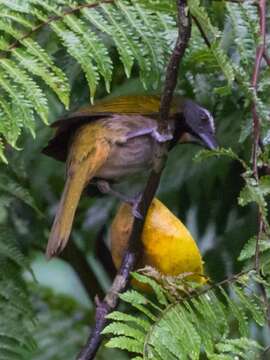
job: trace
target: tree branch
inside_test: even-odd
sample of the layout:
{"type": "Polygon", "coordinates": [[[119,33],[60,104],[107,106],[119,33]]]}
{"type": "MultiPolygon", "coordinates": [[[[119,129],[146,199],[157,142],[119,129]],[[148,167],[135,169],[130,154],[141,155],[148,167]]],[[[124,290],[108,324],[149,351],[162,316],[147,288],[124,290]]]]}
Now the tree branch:
{"type": "MultiPolygon", "coordinates": [[[[142,219],[135,218],[131,234],[129,240],[129,247],[125,254],[120,268],[109,291],[103,301],[98,303],[96,311],[95,324],[88,339],[87,343],[78,356],[77,360],[89,360],[94,359],[96,353],[100,345],[102,338],[101,333],[107,323],[106,316],[115,309],[118,303],[118,295],[125,290],[128,284],[130,272],[134,269],[139,258],[142,249],[141,242],[141,233],[143,228],[145,217],[159,184],[163,168],[165,164],[165,156],[163,156],[162,163],[158,172],[152,171],[149,178],[141,200],[138,206],[138,210],[142,216],[142,219]]],[[[176,44],[167,67],[165,84],[163,94],[161,99],[160,116],[162,121],[160,128],[165,131],[167,127],[167,122],[174,90],[176,85],[179,65],[184,55],[191,33],[191,23],[189,14],[187,12],[187,0],[177,0],[178,18],[178,36],[176,44]]],[[[164,152],[166,154],[166,147],[164,152]]]]}

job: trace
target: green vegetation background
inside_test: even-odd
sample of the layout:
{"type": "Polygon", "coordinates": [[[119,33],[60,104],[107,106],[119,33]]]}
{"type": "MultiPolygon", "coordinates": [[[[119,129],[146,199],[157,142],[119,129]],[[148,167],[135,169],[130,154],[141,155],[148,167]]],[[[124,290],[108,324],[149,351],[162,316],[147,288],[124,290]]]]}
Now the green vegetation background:
{"type": "MultiPolygon", "coordinates": [[[[42,151],[53,131],[38,119],[36,125],[36,136],[34,140],[26,129],[17,141],[18,151],[7,145],[5,154],[10,164],[1,164],[0,183],[0,221],[2,242],[0,248],[1,272],[10,275],[14,268],[5,259],[6,244],[9,238],[14,247],[14,264],[31,267],[32,271],[23,271],[23,279],[16,273],[13,280],[19,293],[18,304],[25,304],[19,318],[30,332],[23,334],[29,340],[32,335],[36,342],[31,360],[72,360],[85,342],[94,314],[93,299],[90,299],[77,273],[68,261],[57,259],[47,262],[43,256],[49,232],[64,183],[65,166],[43,155],[42,151]],[[17,245],[24,255],[21,259],[16,252],[17,245]]],[[[162,177],[162,182],[157,195],[173,213],[187,225],[200,247],[205,263],[205,272],[214,281],[219,281],[240,271],[243,265],[236,260],[243,246],[256,232],[257,223],[256,206],[252,204],[241,208],[237,200],[244,183],[241,174],[243,170],[238,162],[225,157],[211,158],[199,163],[193,161],[194,156],[201,149],[193,144],[176,147],[170,154],[168,163],[162,177]]],[[[212,90],[217,87],[227,86],[221,69],[208,58],[205,62],[195,52],[197,44],[194,39],[186,60],[180,70],[178,92],[184,96],[195,99],[214,114],[217,130],[217,139],[222,147],[229,147],[249,163],[251,153],[250,126],[250,108],[242,88],[235,83],[227,97],[212,90]]],[[[73,230],[72,239],[89,263],[104,291],[108,288],[114,271],[105,269],[99,252],[106,255],[108,264],[110,259],[104,249],[109,248],[108,229],[119,202],[108,196],[98,199],[85,196],[81,200],[73,230]]],[[[54,56],[59,67],[63,68],[68,77],[71,87],[71,110],[89,103],[89,89],[80,65],[63,51],[47,27],[39,33],[39,39],[54,56]]],[[[126,94],[158,93],[161,88],[146,90],[139,79],[139,65],[133,68],[130,79],[126,78],[124,68],[113,45],[109,43],[114,67],[110,97],[126,94]]],[[[210,2],[204,1],[212,22],[221,32],[223,49],[231,58],[240,56],[234,44],[234,31],[224,3],[214,5],[210,2]]],[[[46,92],[49,100],[49,123],[64,115],[65,109],[47,88],[46,92]]],[[[124,353],[102,348],[97,359],[128,359],[124,353]]],[[[265,106],[269,105],[269,69],[263,71],[266,78],[263,97],[265,106]]],[[[254,43],[246,50],[247,58],[246,71],[251,70],[255,48],[254,43]]],[[[104,85],[100,82],[95,99],[108,96],[104,85]]],[[[0,323],[4,329],[11,316],[7,307],[0,323]]],[[[238,38],[244,42],[248,30],[244,26],[238,38]]],[[[2,287],[11,283],[5,283],[5,276],[1,275],[2,287]]],[[[170,43],[175,37],[175,32],[171,33],[170,43]]],[[[267,124],[264,130],[266,135],[268,130],[267,124]]],[[[196,32],[195,39],[200,38],[196,32]]]]}

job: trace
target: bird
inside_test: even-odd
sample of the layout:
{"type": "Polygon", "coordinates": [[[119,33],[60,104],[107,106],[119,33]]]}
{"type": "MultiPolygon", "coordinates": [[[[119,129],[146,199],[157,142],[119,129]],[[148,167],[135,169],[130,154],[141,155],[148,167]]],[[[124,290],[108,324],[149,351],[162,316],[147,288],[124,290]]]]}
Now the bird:
{"type": "MultiPolygon", "coordinates": [[[[142,249],[139,261],[135,269],[150,267],[162,276],[171,276],[188,275],[183,278],[203,284],[205,280],[203,265],[203,261],[198,247],[195,241],[186,227],[159,199],[154,198],[151,203],[146,216],[143,229],[141,236],[142,244],[142,249]]],[[[125,251],[127,250],[129,237],[131,232],[134,219],[131,205],[126,203],[122,203],[119,208],[112,222],[110,229],[111,251],[112,258],[116,269],[120,268],[125,251]]],[[[145,290],[142,284],[135,282],[136,287],[145,290]]]]}
{"type": "MultiPolygon", "coordinates": [[[[178,143],[197,142],[209,149],[215,149],[217,144],[213,117],[209,111],[190,99],[184,99],[177,97],[173,99],[169,117],[167,131],[162,134],[159,129],[160,120],[159,116],[160,96],[124,96],[98,101],[94,105],[85,107],[52,124],[56,131],[54,136],[43,150],[43,153],[58,160],[66,162],[66,181],[47,244],[46,255],[49,259],[58,254],[65,248],[70,235],[75,214],[82,192],[89,184],[94,183],[101,192],[114,195],[125,201],[129,201],[124,195],[114,190],[112,184],[123,180],[159,167],[159,149],[163,144],[176,138],[178,143]]],[[[136,201],[134,200],[134,214],[139,216],[136,210],[136,201]]]]}

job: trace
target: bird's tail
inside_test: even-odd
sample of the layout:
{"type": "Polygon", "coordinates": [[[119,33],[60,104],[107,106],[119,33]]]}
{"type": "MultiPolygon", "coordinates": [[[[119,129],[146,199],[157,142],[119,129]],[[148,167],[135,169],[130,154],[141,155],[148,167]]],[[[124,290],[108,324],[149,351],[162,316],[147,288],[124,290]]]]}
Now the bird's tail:
{"type": "Polygon", "coordinates": [[[72,227],[74,217],[80,198],[82,192],[86,183],[84,174],[77,173],[73,173],[73,175],[68,175],[59,205],[57,211],[51,231],[47,246],[46,253],[47,258],[49,259],[54,256],[61,252],[65,247],[68,241],[72,227]]]}

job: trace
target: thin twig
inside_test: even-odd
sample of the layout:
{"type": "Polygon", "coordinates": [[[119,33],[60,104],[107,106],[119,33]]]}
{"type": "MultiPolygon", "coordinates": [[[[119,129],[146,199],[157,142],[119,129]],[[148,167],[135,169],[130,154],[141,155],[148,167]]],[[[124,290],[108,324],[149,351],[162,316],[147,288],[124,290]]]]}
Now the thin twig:
{"type": "MultiPolygon", "coordinates": [[[[252,76],[251,84],[253,88],[254,94],[257,94],[257,89],[261,64],[265,50],[266,30],[266,0],[260,0],[259,3],[260,34],[262,41],[258,46],[256,50],[256,54],[253,73],[252,76]]],[[[253,174],[257,182],[259,181],[258,166],[257,161],[259,145],[260,133],[260,121],[259,116],[257,112],[256,103],[253,99],[252,105],[253,127],[253,139],[252,158],[253,174]]],[[[262,215],[259,209],[258,220],[258,232],[256,244],[255,261],[255,266],[258,272],[259,270],[259,253],[260,255],[259,244],[260,238],[263,227],[263,219],[262,215]]]]}
{"type": "MultiPolygon", "coordinates": [[[[261,64],[263,57],[268,59],[266,51],[266,0],[259,0],[258,9],[259,9],[260,29],[260,34],[262,41],[258,46],[256,50],[256,54],[253,73],[251,83],[255,96],[257,93],[257,89],[261,64]]],[[[260,138],[260,119],[258,113],[257,114],[256,102],[257,101],[253,100],[252,105],[253,127],[253,144],[252,155],[253,175],[257,182],[259,181],[258,157],[258,153],[260,138]]],[[[263,231],[265,225],[264,221],[263,216],[260,209],[258,209],[258,231],[256,239],[256,244],[254,265],[257,272],[260,273],[260,243],[261,235],[263,231]]],[[[260,287],[263,299],[265,304],[268,325],[270,328],[270,304],[269,304],[265,287],[262,284],[260,287]]]]}
{"type": "Polygon", "coordinates": [[[259,260],[260,250],[259,244],[261,237],[263,229],[263,220],[262,215],[259,209],[258,218],[258,230],[256,238],[255,256],[254,263],[255,268],[258,273],[260,272],[260,264],[259,260]]]}
{"type": "Polygon", "coordinates": [[[208,48],[211,48],[211,44],[210,41],[207,36],[203,29],[203,28],[200,23],[195,16],[192,16],[192,18],[200,32],[202,37],[204,40],[204,41],[208,48]]]}
{"type": "MultiPolygon", "coordinates": [[[[138,209],[142,217],[141,219],[136,218],[134,222],[131,234],[129,240],[129,246],[124,256],[121,266],[109,291],[103,301],[98,303],[96,311],[95,324],[92,330],[86,345],[82,350],[77,359],[80,360],[89,360],[94,359],[96,353],[100,345],[102,338],[101,333],[107,323],[106,316],[115,309],[118,303],[118,295],[125,290],[128,284],[130,272],[134,269],[141,252],[142,247],[140,239],[145,217],[159,184],[165,160],[164,156],[158,172],[152,171],[149,178],[141,200],[138,206],[138,209]]],[[[161,127],[166,130],[169,111],[174,89],[176,85],[179,66],[180,62],[183,57],[190,37],[191,29],[191,23],[189,14],[187,14],[187,0],[177,0],[178,18],[178,36],[177,41],[166,71],[166,77],[163,95],[161,101],[160,117],[165,125],[161,127]]]]}

